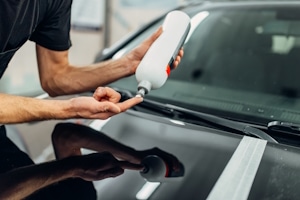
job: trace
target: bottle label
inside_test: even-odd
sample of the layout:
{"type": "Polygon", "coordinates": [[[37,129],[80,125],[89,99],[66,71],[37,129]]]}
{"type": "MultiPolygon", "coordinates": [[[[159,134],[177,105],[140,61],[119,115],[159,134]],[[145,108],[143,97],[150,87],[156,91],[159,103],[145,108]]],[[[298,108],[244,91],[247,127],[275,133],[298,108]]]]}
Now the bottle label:
{"type": "Polygon", "coordinates": [[[170,75],[171,69],[170,65],[167,65],[166,70],[168,77],[170,75]]]}

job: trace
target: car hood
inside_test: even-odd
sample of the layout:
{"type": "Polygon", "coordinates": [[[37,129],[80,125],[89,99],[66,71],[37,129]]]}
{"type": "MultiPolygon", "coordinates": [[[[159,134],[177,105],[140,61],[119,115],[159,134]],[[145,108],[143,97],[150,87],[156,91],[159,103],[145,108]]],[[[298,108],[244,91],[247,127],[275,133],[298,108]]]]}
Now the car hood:
{"type": "MultiPolygon", "coordinates": [[[[150,148],[157,147],[174,155],[182,162],[185,168],[185,173],[184,177],[165,182],[160,183],[156,190],[151,193],[149,199],[206,199],[212,192],[223,173],[245,137],[227,132],[190,124],[171,120],[170,119],[140,112],[131,109],[126,112],[113,117],[108,120],[100,121],[100,126],[94,128],[100,130],[109,136],[117,140],[138,150],[142,150],[150,148]]],[[[300,194],[299,189],[300,183],[297,178],[300,174],[299,170],[300,162],[295,161],[300,149],[280,144],[275,144],[267,143],[265,148],[262,152],[262,157],[258,164],[258,168],[254,176],[254,180],[250,184],[248,199],[267,198],[284,196],[286,198],[291,199],[300,194]]],[[[136,196],[147,182],[138,172],[134,171],[126,170],[124,174],[118,177],[95,182],[95,187],[97,188],[99,199],[138,199],[136,196]]],[[[227,180],[231,183],[234,184],[234,180],[227,180]]]]}

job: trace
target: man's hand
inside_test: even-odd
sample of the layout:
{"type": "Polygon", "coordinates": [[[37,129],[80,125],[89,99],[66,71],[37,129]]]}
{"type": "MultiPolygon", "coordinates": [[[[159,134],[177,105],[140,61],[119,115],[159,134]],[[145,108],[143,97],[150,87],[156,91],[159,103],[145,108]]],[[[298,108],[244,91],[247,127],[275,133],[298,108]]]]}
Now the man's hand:
{"type": "MultiPolygon", "coordinates": [[[[132,70],[132,74],[134,74],[136,70],[137,67],[147,51],[155,40],[161,35],[163,31],[162,27],[159,27],[155,33],[154,33],[148,38],[138,46],[126,55],[124,56],[125,60],[126,66],[130,66],[132,70]]],[[[181,48],[175,60],[174,60],[172,68],[175,69],[179,64],[184,54],[183,48],[181,48]]]]}
{"type": "Polygon", "coordinates": [[[139,171],[143,169],[142,165],[135,164],[125,161],[120,161],[116,159],[113,155],[107,152],[102,152],[104,153],[95,153],[87,155],[72,157],[69,158],[71,159],[75,159],[76,164],[74,163],[75,166],[77,166],[77,170],[75,172],[75,176],[76,176],[88,181],[95,181],[105,179],[105,178],[116,177],[124,173],[124,169],[138,170],[139,171]]]}
{"type": "Polygon", "coordinates": [[[94,119],[106,119],[121,112],[123,112],[139,103],[140,103],[144,100],[140,97],[134,97],[123,102],[119,102],[121,95],[113,89],[106,87],[98,87],[92,97],[79,97],[71,99],[72,107],[75,111],[78,118],[94,119]]]}

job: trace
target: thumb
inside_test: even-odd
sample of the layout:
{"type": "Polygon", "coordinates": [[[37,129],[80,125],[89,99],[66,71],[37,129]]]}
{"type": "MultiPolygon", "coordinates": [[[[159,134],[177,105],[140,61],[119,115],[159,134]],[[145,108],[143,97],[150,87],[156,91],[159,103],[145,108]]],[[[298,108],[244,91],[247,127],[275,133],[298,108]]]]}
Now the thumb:
{"type": "Polygon", "coordinates": [[[156,31],[156,32],[151,35],[148,39],[146,39],[145,43],[147,43],[149,45],[153,43],[161,34],[162,34],[163,30],[161,25],[156,31]]]}

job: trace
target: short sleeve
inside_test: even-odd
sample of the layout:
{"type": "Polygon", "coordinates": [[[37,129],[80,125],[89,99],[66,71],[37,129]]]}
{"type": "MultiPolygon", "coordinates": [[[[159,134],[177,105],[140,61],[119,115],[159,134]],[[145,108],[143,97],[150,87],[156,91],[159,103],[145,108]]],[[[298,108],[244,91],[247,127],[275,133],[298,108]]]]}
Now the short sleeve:
{"type": "Polygon", "coordinates": [[[64,0],[62,1],[57,1],[51,6],[51,10],[48,10],[45,14],[45,18],[38,25],[31,36],[30,40],[42,46],[51,50],[62,51],[67,50],[71,47],[70,33],[70,29],[71,7],[72,1],[64,0]]]}

